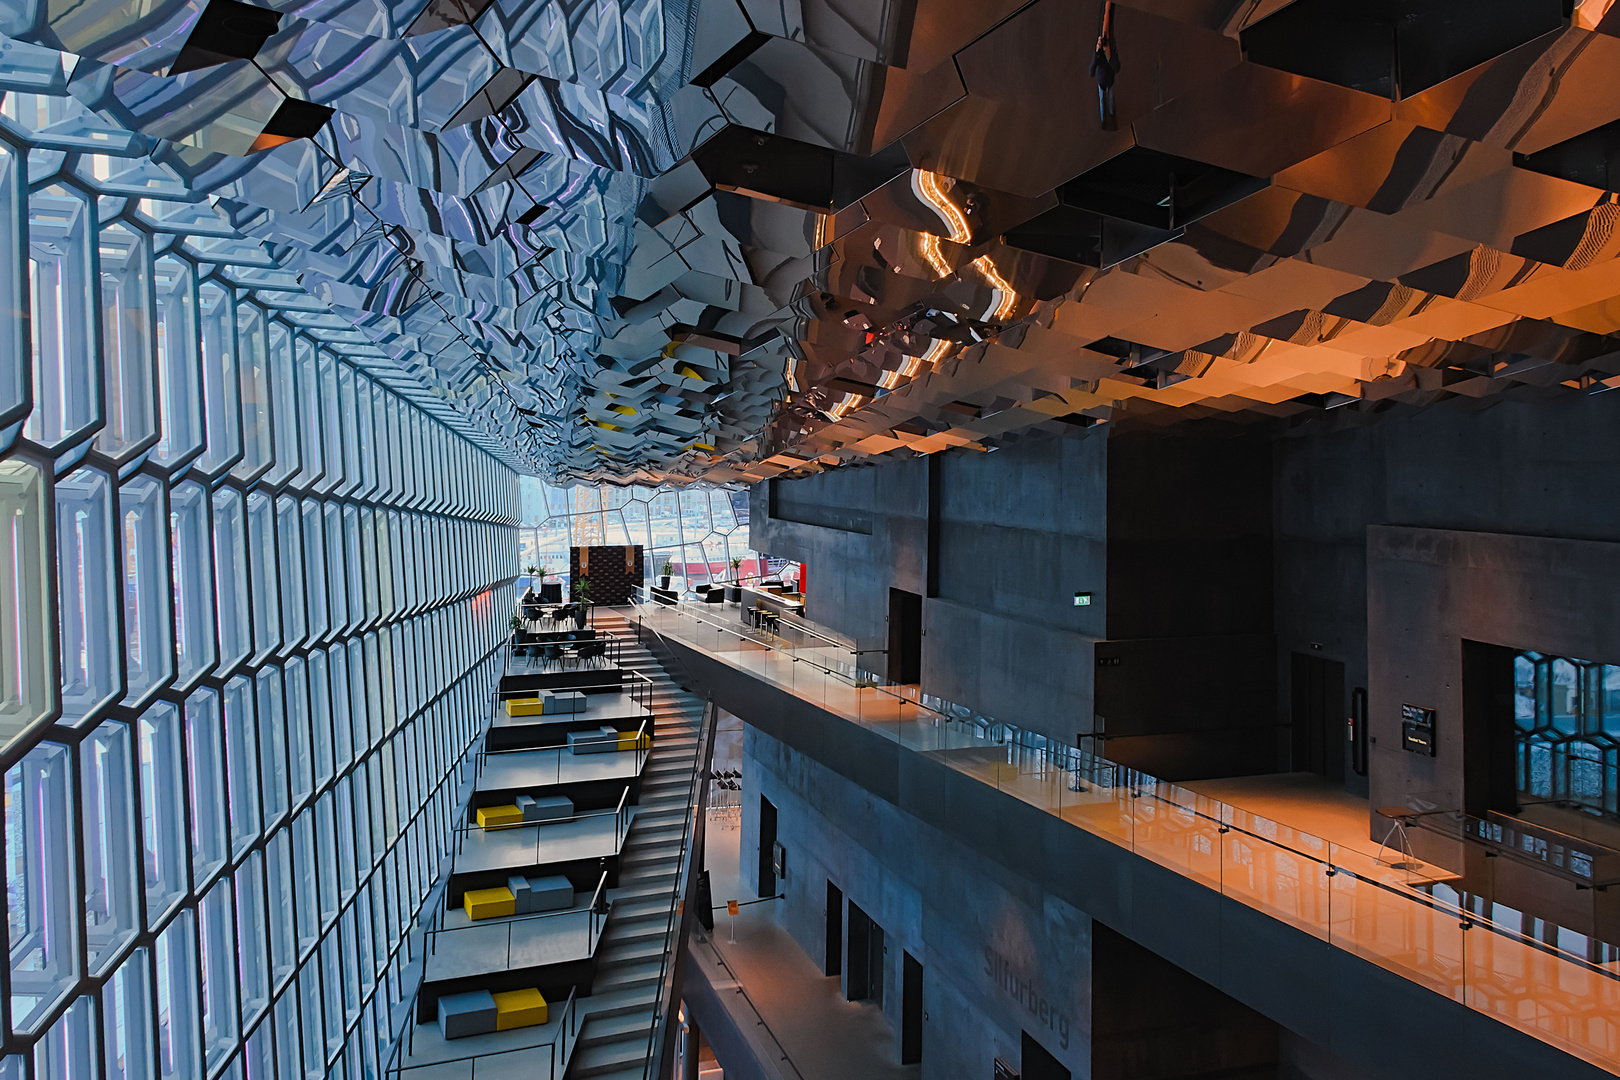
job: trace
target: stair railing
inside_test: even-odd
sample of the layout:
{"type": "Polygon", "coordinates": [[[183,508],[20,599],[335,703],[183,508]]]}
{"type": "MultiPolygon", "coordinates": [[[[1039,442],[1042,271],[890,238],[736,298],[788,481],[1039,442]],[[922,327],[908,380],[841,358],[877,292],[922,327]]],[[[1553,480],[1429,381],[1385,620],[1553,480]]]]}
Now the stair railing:
{"type": "Polygon", "coordinates": [[[664,1077],[668,1074],[678,1027],[676,1020],[689,931],[694,918],[692,900],[702,861],[707,794],[714,750],[715,706],[711,699],[705,703],[692,775],[688,790],[681,840],[679,870],[666,915],[665,950],[660,960],[660,969],[643,1073],[644,1080],[664,1077]]]}

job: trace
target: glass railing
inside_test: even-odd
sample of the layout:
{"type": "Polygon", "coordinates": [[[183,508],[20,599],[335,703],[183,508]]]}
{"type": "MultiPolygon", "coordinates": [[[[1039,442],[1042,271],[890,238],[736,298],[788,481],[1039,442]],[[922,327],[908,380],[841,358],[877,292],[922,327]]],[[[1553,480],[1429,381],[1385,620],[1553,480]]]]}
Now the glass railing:
{"type": "Polygon", "coordinates": [[[502,834],[508,848],[521,842],[522,834],[519,830],[529,830],[532,835],[535,865],[541,864],[540,849],[550,827],[576,822],[612,819],[615,838],[615,850],[621,849],[629,827],[634,806],[628,803],[630,788],[627,784],[623,790],[615,808],[583,811],[576,812],[566,817],[549,818],[536,821],[515,821],[484,826],[462,822],[454,827],[451,848],[452,860],[458,859],[468,836],[483,836],[502,834]]]}
{"type": "MultiPolygon", "coordinates": [[[[415,1031],[414,1024],[405,1039],[396,1044],[396,1056],[385,1071],[386,1080],[477,1080],[481,1077],[495,1080],[520,1074],[527,1080],[563,1080],[580,1028],[576,992],[572,989],[560,1012],[555,1029],[544,1042],[529,1042],[511,1049],[453,1056],[425,1055],[422,1062],[411,1062],[415,1031]]],[[[514,1029],[511,1036],[521,1039],[524,1029],[514,1029]]]]}
{"type": "Polygon", "coordinates": [[[1501,856],[1571,882],[1579,889],[1601,891],[1620,884],[1620,851],[1588,839],[1569,835],[1536,823],[1515,819],[1499,813],[1482,818],[1456,811],[1427,811],[1404,815],[1403,820],[1417,828],[1486,848],[1492,856],[1501,856]]]}
{"type": "Polygon", "coordinates": [[[1394,863],[1362,848],[1339,844],[925,694],[912,687],[887,685],[852,659],[848,668],[690,603],[639,605],[641,624],[858,723],[915,752],[928,755],[986,784],[1328,942],[1610,1071],[1620,1071],[1620,964],[1593,961],[1585,939],[1564,947],[1522,932],[1520,923],[1494,920],[1482,901],[1459,907],[1421,888],[1433,881],[1405,858],[1394,863]]]}
{"type": "Polygon", "coordinates": [[[491,763],[503,764],[521,760],[524,765],[519,786],[538,787],[544,784],[562,784],[565,760],[570,761],[581,753],[631,753],[635,754],[634,769],[639,775],[650,749],[649,720],[643,720],[634,734],[626,732],[592,735],[575,739],[564,745],[477,751],[474,757],[475,776],[482,781],[491,763]],[[530,755],[532,759],[519,759],[514,755],[530,755]],[[549,766],[545,763],[548,754],[549,766]]]}
{"type": "Polygon", "coordinates": [[[804,1080],[804,1076],[793,1061],[788,1051],[748,993],[739,976],[728,962],[711,934],[699,927],[694,932],[688,947],[691,954],[702,957],[703,962],[728,975],[737,985],[734,993],[727,993],[723,1001],[746,1040],[752,1032],[755,1039],[768,1040],[769,1046],[762,1047],[778,1065],[778,1072],[783,1072],[783,1066],[800,1080],[804,1080]]]}
{"type": "Polygon", "coordinates": [[[816,624],[795,613],[785,611],[765,612],[754,606],[746,591],[742,603],[711,604],[683,599],[660,597],[641,590],[638,594],[642,607],[657,606],[713,627],[718,634],[714,646],[734,650],[765,648],[790,655],[858,685],[877,684],[882,681],[874,670],[882,665],[886,650],[863,649],[855,639],[816,624]]]}
{"type": "Polygon", "coordinates": [[[514,940],[518,951],[516,958],[521,961],[523,948],[537,938],[544,937],[553,951],[564,947],[570,937],[575,940],[583,957],[593,955],[609,910],[606,900],[607,874],[604,870],[587,907],[482,920],[459,926],[444,927],[442,912],[437,925],[426,932],[426,952],[429,957],[435,957],[441,948],[454,950],[463,967],[481,972],[507,971],[514,966],[514,940]]]}
{"type": "Polygon", "coordinates": [[[642,1070],[643,1080],[654,1080],[669,1075],[679,1003],[677,952],[686,946],[686,930],[696,918],[690,911],[699,872],[707,815],[705,803],[713,757],[716,714],[713,701],[705,703],[700,722],[693,768],[688,785],[683,813],[677,878],[664,914],[663,949],[652,1009],[653,1022],[648,1031],[647,1051],[642,1070]]]}
{"type": "MultiPolygon", "coordinates": [[[[492,720],[501,720],[504,703],[509,699],[532,698],[550,693],[578,692],[587,695],[586,706],[591,704],[589,694],[629,693],[631,704],[651,711],[654,682],[648,675],[629,669],[612,670],[606,666],[577,669],[583,674],[602,670],[603,676],[600,681],[572,681],[569,685],[552,688],[528,686],[518,677],[499,686],[491,698],[492,720]]],[[[516,657],[508,660],[504,675],[520,677],[575,670],[564,666],[566,662],[540,657],[516,657]]],[[[506,718],[503,722],[511,726],[523,726],[525,721],[537,723],[568,723],[579,714],[553,713],[506,718]]]]}

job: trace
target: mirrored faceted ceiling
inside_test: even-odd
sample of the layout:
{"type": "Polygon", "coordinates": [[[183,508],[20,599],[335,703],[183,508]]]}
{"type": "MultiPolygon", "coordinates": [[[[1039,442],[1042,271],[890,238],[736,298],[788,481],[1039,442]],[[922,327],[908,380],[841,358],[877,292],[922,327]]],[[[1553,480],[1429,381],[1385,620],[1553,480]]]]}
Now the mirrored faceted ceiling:
{"type": "Polygon", "coordinates": [[[368,356],[387,380],[523,470],[562,483],[743,482],[870,459],[1081,433],[1100,423],[1142,426],[1354,419],[1446,400],[1600,392],[1619,385],[1620,14],[1609,0],[795,0],[320,0],[249,4],[226,0],[6,0],[0,7],[0,134],[30,141],[28,183],[99,196],[101,217],[130,211],[368,356]]]}

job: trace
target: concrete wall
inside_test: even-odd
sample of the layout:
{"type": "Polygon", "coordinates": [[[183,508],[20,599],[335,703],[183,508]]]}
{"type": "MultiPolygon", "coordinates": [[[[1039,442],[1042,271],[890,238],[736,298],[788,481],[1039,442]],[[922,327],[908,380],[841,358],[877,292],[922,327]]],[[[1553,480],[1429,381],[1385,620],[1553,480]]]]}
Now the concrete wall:
{"type": "Polygon", "coordinates": [[[1111,601],[1106,632],[1109,639],[1144,639],[1265,634],[1272,630],[1272,475],[1270,442],[1256,437],[1189,437],[1143,433],[1114,438],[1110,443],[1107,477],[1107,570],[1111,601]]]}
{"type": "MultiPolygon", "coordinates": [[[[1297,652],[1345,664],[1343,716],[1352,690],[1369,682],[1367,529],[1385,524],[1620,542],[1620,502],[1613,489],[1620,467],[1620,393],[1474,406],[1453,402],[1415,412],[1304,426],[1272,439],[1143,434],[1027,442],[990,454],[955,452],[939,456],[939,595],[925,602],[924,688],[991,716],[1071,741],[1100,715],[1129,741],[1108,750],[1153,773],[1184,778],[1289,768],[1290,654],[1297,652]],[[1091,608],[1073,608],[1075,591],[1093,592],[1091,608]]],[[[925,590],[928,576],[928,461],[833,472],[776,486],[777,501],[798,517],[857,524],[862,507],[871,515],[871,533],[771,519],[762,487],[755,497],[754,546],[810,563],[810,614],[878,649],[886,646],[887,589],[925,590]]],[[[1370,788],[1345,765],[1346,787],[1361,795],[1370,788]]]]}
{"type": "MultiPolygon", "coordinates": [[[[1464,806],[1467,738],[1480,736],[1464,725],[1462,663],[1463,639],[1620,664],[1620,543],[1397,527],[1375,527],[1368,530],[1368,631],[1372,806],[1406,806],[1422,809],[1457,809],[1464,806]],[[1401,749],[1401,704],[1436,709],[1436,753],[1431,757],[1401,749]]],[[[1417,852],[1461,873],[1461,857],[1456,847],[1414,832],[1417,852]]],[[[1548,880],[1549,892],[1573,892],[1548,880]]]]}
{"type": "MultiPolygon", "coordinates": [[[[1339,660],[1346,665],[1346,689],[1368,685],[1368,526],[1393,525],[1620,542],[1620,501],[1614,489],[1620,470],[1620,394],[1606,393],[1584,397],[1562,396],[1543,401],[1499,401],[1484,409],[1455,401],[1414,413],[1381,417],[1335,430],[1322,425],[1301,428],[1275,442],[1275,630],[1277,638],[1280,722],[1287,723],[1289,653],[1297,651],[1339,660]]],[[[1366,790],[1346,769],[1349,788],[1366,790]]]]}
{"type": "Polygon", "coordinates": [[[891,587],[925,595],[922,684],[927,691],[992,717],[1069,740],[1090,724],[1094,665],[1091,646],[1104,629],[1107,607],[1104,552],[1106,439],[1099,435],[1087,439],[1035,440],[992,453],[952,452],[938,456],[938,499],[929,505],[929,459],[830,472],[802,480],[757,485],[750,505],[752,547],[807,563],[807,616],[856,638],[864,648],[886,649],[888,591],[891,587]],[[929,597],[930,513],[937,531],[937,594],[929,597]],[[1075,607],[1075,592],[1092,592],[1091,606],[1075,607]]]}
{"type": "Polygon", "coordinates": [[[808,618],[855,638],[863,648],[886,649],[888,590],[892,586],[921,594],[925,587],[927,543],[927,462],[922,459],[883,466],[836,470],[802,480],[755,485],[750,502],[750,547],[807,564],[806,614],[808,618]],[[791,516],[774,517],[771,506],[791,516]]]}
{"type": "Polygon", "coordinates": [[[1020,1031],[1029,1031],[1080,1080],[1090,1075],[1090,919],[1069,904],[968,849],[750,725],[745,740],[742,850],[745,881],[757,887],[758,809],[761,794],[777,806],[777,837],[788,853],[789,874],[776,917],[813,959],[825,956],[826,883],[830,881],[883,928],[885,943],[883,1009],[893,1031],[900,1032],[902,949],[922,963],[924,970],[923,1078],[990,1077],[996,1056],[1016,1064],[1020,1057],[1020,1031]]]}
{"type": "MultiPolygon", "coordinates": [[[[825,870],[847,859],[869,863],[865,884],[855,885],[856,902],[886,913],[908,910],[910,890],[919,893],[918,904],[965,910],[995,896],[991,884],[1016,897],[1040,895],[1023,913],[1073,910],[1091,917],[1295,1034],[1278,1038],[1279,1075],[1292,1080],[1354,1080],[1418,1076],[1465,1076],[1488,1080],[1543,1076],[1597,1080],[1602,1071],[1383,967],[1060,819],[956,770],[933,754],[919,753],[673,640],[669,648],[713,690],[715,701],[793,752],[767,769],[768,754],[757,750],[745,769],[754,807],[760,790],[774,790],[787,807],[794,792],[821,819],[799,829],[780,811],[777,834],[788,844],[790,871],[809,892],[810,920],[820,920],[825,870]],[[892,866],[903,888],[885,900],[886,870],[892,866]],[[935,860],[951,870],[931,876],[924,864],[935,860]],[[824,853],[820,845],[850,847],[852,854],[824,853]]],[[[926,982],[943,969],[925,919],[921,933],[926,982]]],[[[818,930],[800,920],[801,945],[814,956],[823,952],[818,930]]],[[[981,927],[990,927],[994,906],[971,914],[981,927]]],[[[919,940],[898,924],[888,929],[904,942],[919,940]]],[[[758,839],[745,822],[744,855],[758,839]]],[[[985,1076],[976,1066],[944,1075],[985,1076]]],[[[924,1037],[924,1058],[941,1047],[924,1037]]],[[[953,963],[966,966],[983,957],[957,956],[953,963]]],[[[931,1024],[935,1006],[924,990],[931,1024]]]]}

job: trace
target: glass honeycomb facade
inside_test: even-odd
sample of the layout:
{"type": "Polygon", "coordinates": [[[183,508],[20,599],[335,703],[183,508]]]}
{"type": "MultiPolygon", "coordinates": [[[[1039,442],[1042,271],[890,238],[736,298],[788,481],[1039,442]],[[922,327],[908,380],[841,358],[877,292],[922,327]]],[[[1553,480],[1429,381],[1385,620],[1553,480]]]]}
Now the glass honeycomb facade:
{"type": "Polygon", "coordinates": [[[377,1077],[408,985],[412,924],[437,879],[468,748],[484,715],[506,621],[496,597],[516,572],[517,478],[507,463],[453,428],[456,417],[398,365],[275,268],[262,245],[239,240],[202,202],[166,200],[162,169],[105,131],[63,88],[66,57],[7,43],[0,83],[0,521],[0,722],[8,963],[1,968],[2,1080],[377,1077]]]}
{"type": "Polygon", "coordinates": [[[554,577],[567,578],[570,546],[641,545],[646,549],[645,569],[650,579],[668,561],[677,575],[693,584],[733,579],[732,561],[738,561],[736,572],[755,576],[767,573],[767,560],[748,546],[749,501],[747,489],[589,486],[556,487],[529,476],[521,479],[523,525],[520,543],[523,564],[545,567],[554,577]]]}

